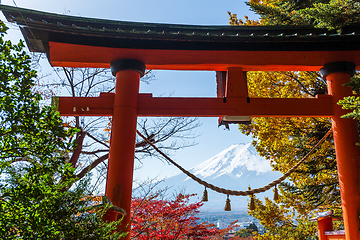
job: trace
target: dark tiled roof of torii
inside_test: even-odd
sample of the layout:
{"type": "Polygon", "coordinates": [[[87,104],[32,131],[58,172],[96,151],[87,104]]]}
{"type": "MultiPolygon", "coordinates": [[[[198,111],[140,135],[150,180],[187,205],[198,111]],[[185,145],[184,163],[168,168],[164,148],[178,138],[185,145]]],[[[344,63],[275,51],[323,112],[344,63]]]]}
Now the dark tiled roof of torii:
{"type": "Polygon", "coordinates": [[[330,31],[309,26],[207,26],[164,24],[129,22],[97,19],[55,14],[1,5],[0,8],[6,17],[8,21],[17,23],[21,28],[31,51],[45,52],[47,47],[30,40],[52,41],[87,45],[111,47],[132,48],[162,49],[211,50],[284,51],[298,50],[305,51],[322,50],[326,51],[339,50],[360,50],[360,26],[352,26],[344,28],[341,35],[335,31],[330,31]],[[347,42],[356,44],[343,44],[347,42]]]}

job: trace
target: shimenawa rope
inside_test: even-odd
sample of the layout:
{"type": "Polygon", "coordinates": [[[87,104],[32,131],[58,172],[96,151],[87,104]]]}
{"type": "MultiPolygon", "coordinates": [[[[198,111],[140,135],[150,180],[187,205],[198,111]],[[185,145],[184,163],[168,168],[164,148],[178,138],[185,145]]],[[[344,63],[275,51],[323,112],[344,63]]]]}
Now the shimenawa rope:
{"type": "Polygon", "coordinates": [[[324,142],[330,133],[331,133],[332,129],[330,129],[318,143],[295,165],[290,169],[282,176],[278,179],[260,188],[253,189],[246,191],[242,191],[230,190],[218,187],[204,181],[194,175],[179,165],[159,149],[150,141],[137,130],[137,134],[141,137],[160,154],[171,163],[174,165],[188,176],[200,184],[217,192],[229,195],[236,196],[246,196],[258,193],[264,192],[275,186],[283,181],[301,165],[306,159],[310,155],[324,142]]]}

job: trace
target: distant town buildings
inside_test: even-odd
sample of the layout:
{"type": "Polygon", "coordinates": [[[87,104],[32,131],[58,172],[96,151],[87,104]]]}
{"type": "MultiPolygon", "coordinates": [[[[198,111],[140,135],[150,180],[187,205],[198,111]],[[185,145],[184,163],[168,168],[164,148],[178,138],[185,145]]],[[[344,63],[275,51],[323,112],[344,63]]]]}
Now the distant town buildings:
{"type": "Polygon", "coordinates": [[[246,212],[232,213],[214,213],[208,212],[210,213],[205,213],[201,216],[199,221],[204,222],[206,221],[213,224],[219,229],[224,229],[228,227],[232,222],[237,221],[235,224],[235,228],[231,231],[230,230],[229,234],[233,234],[241,229],[249,227],[250,224],[254,223],[258,228],[259,232],[263,232],[264,228],[260,225],[259,221],[251,216],[249,216],[246,212]]]}

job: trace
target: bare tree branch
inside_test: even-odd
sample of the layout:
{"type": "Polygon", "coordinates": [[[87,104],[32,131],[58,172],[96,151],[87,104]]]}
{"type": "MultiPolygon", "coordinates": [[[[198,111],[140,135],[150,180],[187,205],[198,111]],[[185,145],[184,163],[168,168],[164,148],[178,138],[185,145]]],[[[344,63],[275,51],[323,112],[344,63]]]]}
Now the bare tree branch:
{"type": "MultiPolygon", "coordinates": [[[[81,178],[88,172],[96,168],[99,174],[99,178],[103,177],[106,172],[106,160],[108,157],[110,133],[104,131],[109,122],[109,118],[105,117],[82,117],[76,116],[69,121],[69,126],[80,128],[82,131],[76,135],[77,146],[70,153],[69,162],[75,167],[79,167],[78,172],[78,177],[81,178]],[[80,166],[87,166],[83,168],[80,166]]],[[[197,118],[186,118],[138,118],[138,124],[137,128],[149,139],[163,150],[170,152],[178,149],[195,145],[194,139],[196,135],[193,131],[196,127],[200,125],[197,118]]],[[[82,97],[95,96],[102,92],[112,92],[115,85],[115,79],[111,74],[109,69],[92,69],[58,68],[54,69],[55,75],[49,75],[55,79],[51,81],[46,80],[51,85],[56,84],[60,87],[67,90],[72,97],[82,97]]],[[[161,156],[154,151],[144,140],[138,138],[135,144],[135,158],[138,160],[151,156],[163,160],[161,156]]],[[[149,83],[154,76],[153,72],[149,71],[141,80],[142,82],[149,83]]],[[[50,85],[46,87],[50,88],[50,85]]]]}
{"type": "Polygon", "coordinates": [[[76,143],[77,143],[76,149],[74,150],[72,155],[70,159],[70,162],[73,167],[75,167],[81,153],[83,145],[83,142],[86,135],[86,133],[82,131],[80,131],[77,135],[76,143]]]}
{"type": "Polygon", "coordinates": [[[91,151],[92,152],[85,151],[81,151],[81,154],[93,155],[98,153],[105,152],[109,152],[109,149],[97,149],[99,150],[91,151]]]}
{"type": "Polygon", "coordinates": [[[80,179],[85,176],[85,174],[89,172],[93,169],[99,164],[106,160],[107,159],[108,159],[109,154],[107,154],[97,159],[91,164],[86,167],[76,176],[80,179]]]}
{"type": "Polygon", "coordinates": [[[104,142],[99,140],[92,135],[88,132],[86,134],[95,141],[103,145],[108,148],[111,147],[105,143],[104,142]]]}

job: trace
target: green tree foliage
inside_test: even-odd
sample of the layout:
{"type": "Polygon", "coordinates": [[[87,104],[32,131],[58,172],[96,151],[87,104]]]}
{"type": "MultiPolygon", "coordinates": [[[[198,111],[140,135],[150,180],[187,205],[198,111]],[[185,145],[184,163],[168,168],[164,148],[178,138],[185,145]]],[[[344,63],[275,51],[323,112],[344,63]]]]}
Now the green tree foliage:
{"type": "Polygon", "coordinates": [[[87,211],[92,204],[91,198],[84,197],[90,194],[88,187],[89,181],[82,180],[78,185],[70,190],[64,191],[68,184],[72,184],[76,179],[68,175],[67,181],[59,181],[54,177],[58,174],[68,174],[73,172],[73,169],[63,165],[53,166],[43,166],[47,163],[42,163],[36,166],[30,165],[19,170],[12,168],[5,168],[5,172],[11,170],[15,172],[6,174],[7,179],[3,183],[1,187],[0,220],[0,239],[118,239],[123,233],[113,232],[119,222],[109,223],[102,221],[102,217],[106,209],[101,209],[91,212],[87,211]]]}
{"type": "Polygon", "coordinates": [[[351,118],[359,120],[360,114],[360,98],[355,96],[348,96],[350,97],[345,97],[344,99],[339,101],[339,104],[344,106],[341,108],[345,109],[349,109],[353,110],[352,112],[348,113],[341,117],[347,118],[351,118]]]}
{"type": "Polygon", "coordinates": [[[320,2],[315,2],[313,6],[293,12],[291,17],[295,22],[300,23],[310,23],[320,28],[324,28],[341,30],[344,26],[349,25],[353,23],[358,23],[360,20],[360,1],[348,0],[330,0],[332,1],[320,2]]]}
{"type": "Polygon", "coordinates": [[[354,23],[358,23],[360,19],[360,2],[355,0],[288,0],[284,1],[274,0],[266,0],[262,1],[256,0],[251,0],[247,3],[252,10],[261,16],[261,23],[265,25],[305,25],[310,24],[316,27],[341,30],[340,29],[345,26],[354,23]]]}
{"type": "Polygon", "coordinates": [[[253,234],[259,231],[258,230],[257,226],[253,223],[250,224],[250,225],[245,228],[241,229],[234,234],[236,237],[245,238],[255,235],[253,234]]]}
{"type": "Polygon", "coordinates": [[[291,1],[269,0],[262,1],[256,0],[251,0],[248,2],[246,2],[250,9],[260,15],[262,25],[283,25],[296,24],[291,17],[290,13],[295,10],[295,11],[301,8],[307,7],[306,2],[310,1],[291,1]]]}
{"type": "MultiPolygon", "coordinates": [[[[341,104],[343,109],[352,110],[352,111],[341,117],[346,118],[352,118],[358,120],[360,120],[360,98],[355,96],[348,96],[350,97],[345,97],[344,99],[339,101],[338,103],[340,106],[341,104]]],[[[351,87],[352,87],[354,93],[359,94],[360,92],[360,76],[358,72],[351,80],[350,84],[346,84],[351,87]]]]}
{"type": "Polygon", "coordinates": [[[246,238],[252,236],[252,234],[249,230],[245,228],[246,229],[241,229],[234,234],[234,236],[242,238],[246,238]]]}
{"type": "Polygon", "coordinates": [[[32,91],[37,72],[31,70],[29,57],[23,49],[25,45],[21,42],[15,45],[9,41],[5,41],[4,36],[7,28],[1,21],[0,29],[0,150],[0,239],[118,239],[123,233],[113,232],[120,222],[108,223],[102,222],[102,216],[109,206],[98,210],[88,211],[93,202],[89,197],[89,180],[85,179],[77,183],[73,168],[66,162],[64,155],[75,145],[71,138],[78,130],[72,129],[64,129],[59,115],[49,107],[40,107],[41,96],[32,91]]]}

